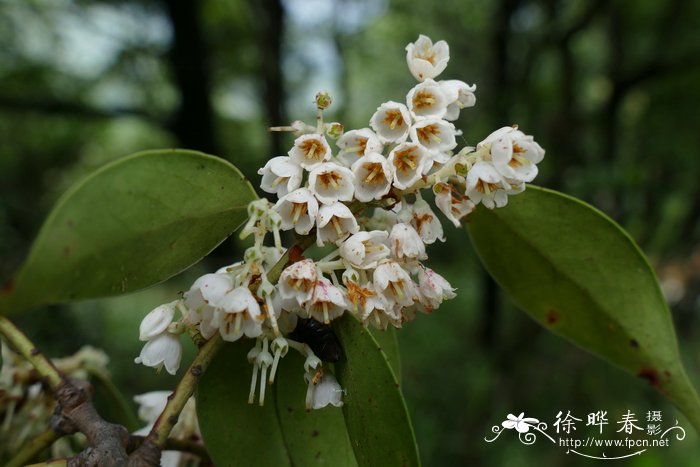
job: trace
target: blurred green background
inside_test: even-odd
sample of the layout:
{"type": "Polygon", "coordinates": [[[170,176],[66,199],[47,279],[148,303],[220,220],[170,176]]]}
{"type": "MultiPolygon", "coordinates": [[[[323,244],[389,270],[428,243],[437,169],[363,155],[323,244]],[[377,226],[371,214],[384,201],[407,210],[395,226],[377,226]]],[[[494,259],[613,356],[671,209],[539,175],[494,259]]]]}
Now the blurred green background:
{"type": "MultiPolygon", "coordinates": [[[[286,153],[292,137],[267,133],[266,126],[313,119],[314,92],[326,88],[336,98],[328,116],[350,128],[364,127],[379,103],[388,100],[403,101],[414,80],[406,68],[404,47],[421,33],[449,42],[452,60],[441,78],[477,83],[477,107],[463,111],[457,126],[464,131],[463,144],[476,144],[496,127],[517,123],[548,150],[536,183],[580,197],[605,211],[629,230],[657,267],[677,325],[682,353],[694,383],[700,381],[698,314],[700,310],[700,135],[697,116],[700,105],[700,1],[447,0],[431,2],[372,0],[125,0],[0,0],[0,217],[0,279],[7,279],[20,262],[54,200],[74,181],[110,160],[147,148],[182,147],[214,153],[236,164],[256,184],[256,170],[270,157],[286,153]]],[[[448,243],[432,246],[430,264],[459,288],[459,296],[430,316],[422,316],[399,332],[404,372],[403,388],[414,423],[425,466],[479,465],[490,466],[597,465],[601,462],[577,457],[542,440],[524,447],[510,431],[490,445],[483,438],[510,413],[536,417],[551,424],[560,409],[585,419],[587,413],[608,410],[612,437],[620,415],[630,409],[641,419],[648,410],[663,410],[666,426],[683,417],[645,384],[548,333],[515,308],[483,273],[465,232],[447,228],[448,243]]],[[[138,324],[148,310],[173,298],[203,272],[233,262],[243,247],[230,239],[201,264],[165,284],[128,296],[32,311],[18,321],[51,356],[72,353],[85,343],[104,348],[111,356],[110,372],[129,395],[172,387],[174,380],[131,363],[139,351],[138,324]]],[[[700,465],[700,440],[690,431],[686,439],[616,464],[639,467],[700,465]]]]}

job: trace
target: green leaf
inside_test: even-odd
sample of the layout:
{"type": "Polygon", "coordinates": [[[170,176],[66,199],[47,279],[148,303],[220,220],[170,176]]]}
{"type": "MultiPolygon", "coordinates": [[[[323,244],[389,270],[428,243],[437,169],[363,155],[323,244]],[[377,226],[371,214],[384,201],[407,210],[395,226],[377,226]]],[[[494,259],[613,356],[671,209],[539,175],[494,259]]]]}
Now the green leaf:
{"type": "Polygon", "coordinates": [[[292,350],[281,362],[275,382],[277,401],[277,410],[281,429],[293,465],[300,466],[356,467],[357,465],[345,424],[342,410],[331,406],[318,410],[307,412],[305,408],[305,398],[307,386],[304,380],[303,358],[292,350]]]}
{"type": "Polygon", "coordinates": [[[374,328],[370,328],[370,332],[372,336],[377,342],[382,351],[386,354],[387,359],[399,383],[402,381],[400,356],[396,331],[394,327],[388,327],[385,331],[381,331],[374,328]]]}
{"type": "Polygon", "coordinates": [[[683,368],[670,313],[653,271],[644,255],[629,235],[618,225],[603,213],[581,201],[557,192],[536,187],[529,187],[524,193],[511,198],[507,207],[493,210],[480,207],[469,217],[469,232],[478,254],[488,271],[519,306],[545,327],[638,376],[665,395],[688,417],[696,429],[700,429],[700,401],[683,368]]]}
{"type": "Polygon", "coordinates": [[[248,341],[225,345],[214,359],[198,385],[196,396],[197,415],[205,444],[213,462],[217,467],[236,466],[279,467],[291,466],[277,416],[274,388],[268,388],[265,406],[261,407],[257,404],[251,405],[247,404],[252,367],[247,360],[247,353],[254,344],[248,341]]]}
{"type": "Polygon", "coordinates": [[[265,406],[247,404],[252,367],[245,356],[254,343],[246,341],[226,345],[216,357],[198,385],[197,398],[197,411],[203,437],[212,459],[217,466],[241,466],[254,465],[259,467],[296,466],[318,466],[357,467],[341,410],[333,407],[307,412],[305,406],[306,384],[304,380],[304,360],[293,350],[280,361],[274,386],[267,386],[265,406]]]}
{"type": "Polygon", "coordinates": [[[235,230],[247,218],[246,205],[257,196],[251,186],[236,168],[224,160],[197,152],[180,150],[163,150],[137,153],[105,166],[72,187],[58,202],[42,227],[25,262],[14,279],[0,294],[0,311],[7,314],[44,304],[119,294],[143,288],[162,281],[187,268],[203,257],[235,230]]]}
{"type": "Polygon", "coordinates": [[[398,381],[386,355],[372,335],[351,316],[347,314],[334,322],[334,329],[344,348],[346,359],[336,364],[336,375],[345,392],[343,410],[348,431],[358,464],[362,466],[419,466],[420,462],[414,433],[398,381]]]}

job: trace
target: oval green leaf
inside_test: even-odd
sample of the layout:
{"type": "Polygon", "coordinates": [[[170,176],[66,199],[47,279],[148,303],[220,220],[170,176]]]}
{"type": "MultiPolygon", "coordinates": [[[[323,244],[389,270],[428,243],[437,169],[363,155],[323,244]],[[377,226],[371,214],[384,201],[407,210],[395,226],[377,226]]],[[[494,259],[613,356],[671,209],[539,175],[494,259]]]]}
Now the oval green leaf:
{"type": "Polygon", "coordinates": [[[305,406],[306,384],[304,380],[304,360],[293,350],[280,361],[274,386],[267,386],[265,405],[261,408],[257,403],[251,406],[247,403],[253,366],[248,363],[246,355],[254,343],[247,341],[226,345],[215,358],[198,386],[197,396],[197,412],[204,440],[212,459],[217,466],[242,466],[253,465],[261,467],[296,466],[318,466],[357,467],[341,410],[333,407],[307,412],[305,406]]]}
{"type": "Polygon", "coordinates": [[[163,150],[137,153],[105,166],[72,187],[58,202],[42,227],[25,262],[13,280],[0,293],[0,312],[7,314],[44,304],[113,295],[137,290],[162,281],[187,268],[202,258],[236,229],[247,217],[246,205],[256,197],[254,190],[235,167],[222,159],[193,151],[179,150],[163,150]]]}
{"type": "Polygon", "coordinates": [[[646,258],[630,236],[618,225],[603,213],[582,201],[554,191],[531,186],[522,194],[511,198],[505,208],[489,210],[480,206],[469,218],[469,231],[476,250],[487,270],[519,306],[546,328],[569,339],[583,348],[604,358],[645,380],[671,400],[689,419],[696,429],[700,429],[700,401],[682,366],[671,316],[655,275],[646,258]]]}
{"type": "Polygon", "coordinates": [[[401,383],[402,379],[401,363],[397,335],[394,327],[389,327],[383,331],[372,328],[368,328],[381,349],[384,353],[395,375],[398,382],[401,383]]]}
{"type": "Polygon", "coordinates": [[[227,344],[220,350],[201,379],[196,394],[197,416],[204,441],[213,463],[218,467],[236,466],[283,467],[292,465],[287,452],[277,416],[274,388],[268,388],[265,405],[261,407],[256,403],[252,405],[247,403],[253,366],[247,362],[247,353],[253,345],[250,341],[227,344]]]}
{"type": "Polygon", "coordinates": [[[359,465],[363,467],[404,466],[408,467],[421,465],[414,433],[399,383],[386,354],[377,341],[355,318],[347,314],[334,322],[334,329],[343,346],[346,358],[336,364],[336,375],[345,392],[343,409],[348,433],[359,465]]]}
{"type": "Polygon", "coordinates": [[[304,466],[357,467],[344,419],[342,410],[332,406],[307,412],[305,408],[305,399],[307,386],[304,380],[303,358],[292,350],[281,362],[275,382],[277,410],[283,437],[293,465],[304,466]]]}

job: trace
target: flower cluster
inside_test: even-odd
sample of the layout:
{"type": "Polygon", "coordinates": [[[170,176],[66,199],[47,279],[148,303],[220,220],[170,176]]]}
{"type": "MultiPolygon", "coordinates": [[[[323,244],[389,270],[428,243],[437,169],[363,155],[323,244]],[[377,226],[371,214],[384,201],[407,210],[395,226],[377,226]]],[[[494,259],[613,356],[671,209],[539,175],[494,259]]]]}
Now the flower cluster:
{"type": "Polygon", "coordinates": [[[256,339],[247,359],[253,366],[249,402],[253,403],[258,387],[260,404],[264,402],[265,386],[274,380],[277,366],[290,347],[306,356],[303,375],[308,385],[306,408],[341,405],[341,388],[308,343],[295,340],[295,328],[310,318],[325,325],[349,312],[363,325],[385,330],[389,326],[400,328],[420,313],[432,313],[444,300],[455,298],[455,290],[445,278],[422,263],[428,258],[426,246],[445,239],[442,224],[429,201],[456,227],[480,203],[489,208],[506,206],[508,196],[520,193],[537,174],[537,165],[543,158],[545,150],[515,126],[498,129],[474,147],[457,148],[462,133],[453,124],[463,109],[476,105],[475,86],[458,80],[435,80],[449,62],[449,47],[443,40],[436,43],[422,35],[406,48],[408,68],[419,83],[407,92],[404,102],[388,101],[379,105],[365,128],[346,131],[339,122],[324,123],[323,112],[332,104],[327,92],[316,95],[317,118],[315,124],[297,122],[270,130],[292,132],[296,139],[286,155],[271,158],[258,173],[262,176],[261,189],[275,198],[274,203],[263,198],[249,205],[249,219],[240,236],[255,235],[255,245],[246,251],[244,260],[199,278],[181,300],[156,308],[143,320],[140,338],[147,342],[137,362],[174,372],[180,361],[178,334],[193,328],[207,339],[218,333],[225,340],[256,339]],[[282,245],[280,231],[293,231],[305,246],[313,241],[325,250],[321,259],[304,258],[298,250],[292,255],[282,245]],[[272,234],[274,246],[263,246],[266,234],[272,234]],[[178,308],[183,318],[172,322],[178,308]],[[432,192],[425,200],[421,190],[432,192]]]}

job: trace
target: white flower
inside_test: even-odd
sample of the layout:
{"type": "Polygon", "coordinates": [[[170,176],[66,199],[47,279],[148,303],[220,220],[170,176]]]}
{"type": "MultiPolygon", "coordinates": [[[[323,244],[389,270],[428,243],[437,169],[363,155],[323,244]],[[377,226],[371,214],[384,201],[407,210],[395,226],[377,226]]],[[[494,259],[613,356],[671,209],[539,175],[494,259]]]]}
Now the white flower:
{"type": "Polygon", "coordinates": [[[369,128],[363,128],[349,131],[341,136],[336,143],[341,150],[337,156],[343,163],[349,167],[353,165],[360,157],[372,153],[381,153],[383,149],[383,145],[375,133],[369,128]]]}
{"type": "Polygon", "coordinates": [[[327,242],[331,242],[336,243],[343,240],[350,234],[356,233],[359,229],[357,222],[354,215],[347,206],[337,201],[335,204],[323,205],[319,209],[317,221],[317,245],[322,246],[327,242]]]}
{"type": "Polygon", "coordinates": [[[354,175],[349,169],[335,163],[330,162],[320,164],[310,171],[309,178],[309,188],[314,194],[318,200],[325,204],[331,204],[338,201],[348,201],[352,200],[354,192],[354,175]]]}
{"type": "Polygon", "coordinates": [[[391,165],[385,157],[377,153],[370,153],[360,158],[353,164],[352,169],[355,181],[355,196],[359,201],[366,202],[380,199],[390,191],[392,180],[393,182],[393,170],[391,165]]]}
{"type": "Polygon", "coordinates": [[[530,182],[536,177],[538,170],[536,165],[543,159],[545,152],[539,144],[535,142],[532,136],[526,135],[515,127],[504,127],[490,134],[479,146],[490,144],[490,151],[494,167],[504,177],[510,181],[517,182],[530,182]]]}
{"type": "Polygon", "coordinates": [[[441,119],[445,114],[449,103],[447,98],[441,89],[440,85],[431,79],[429,79],[413,87],[407,95],[407,106],[413,116],[417,118],[426,118],[431,117],[441,119]]]}
{"type": "Polygon", "coordinates": [[[439,307],[442,301],[456,297],[455,290],[446,279],[431,269],[427,268],[420,271],[418,278],[419,284],[419,290],[422,298],[421,303],[428,313],[439,307]]]}
{"type": "Polygon", "coordinates": [[[492,164],[486,161],[481,161],[474,164],[467,174],[466,181],[466,195],[477,205],[480,201],[486,208],[502,207],[507,204],[507,192],[511,187],[505,181],[492,164]]]}
{"type": "Polygon", "coordinates": [[[303,169],[297,164],[292,161],[290,157],[278,156],[269,160],[263,168],[258,170],[258,174],[262,175],[261,189],[268,193],[276,193],[279,198],[301,186],[303,169]]]}
{"type": "Polygon", "coordinates": [[[407,189],[419,180],[424,173],[426,173],[432,164],[430,157],[430,153],[421,145],[414,143],[402,143],[394,148],[389,155],[388,160],[392,167],[394,172],[394,186],[400,189],[407,189]]]}
{"type": "Polygon", "coordinates": [[[179,301],[176,301],[158,306],[146,315],[140,324],[139,333],[139,339],[142,341],[146,341],[153,338],[162,333],[166,332],[173,320],[176,306],[179,301]]]}
{"type": "Polygon", "coordinates": [[[443,40],[439,41],[433,44],[430,38],[420,34],[418,40],[414,43],[409,43],[406,48],[407,53],[406,58],[409,69],[412,74],[417,80],[422,81],[428,78],[436,78],[446,67],[449,60],[449,45],[443,40]]]}
{"type": "Polygon", "coordinates": [[[158,369],[158,370],[165,366],[167,372],[174,376],[180,365],[182,349],[178,335],[165,332],[150,340],[143,347],[139,356],[135,359],[135,363],[158,369]]]}
{"type": "Polygon", "coordinates": [[[388,233],[385,231],[376,230],[371,232],[361,231],[349,237],[340,247],[340,253],[342,258],[353,266],[359,269],[369,269],[376,268],[377,262],[389,256],[389,249],[384,243],[388,237],[388,233]]]}
{"type": "Polygon", "coordinates": [[[429,204],[424,199],[418,199],[413,206],[411,223],[425,244],[431,244],[438,240],[444,242],[445,240],[442,226],[440,221],[432,210],[429,204]]]}
{"type": "Polygon", "coordinates": [[[405,306],[409,306],[413,304],[416,293],[415,285],[408,274],[397,262],[388,260],[378,265],[373,275],[373,281],[374,287],[378,294],[382,294],[389,304],[396,303],[405,306]]]}
{"type": "Polygon", "coordinates": [[[300,188],[280,198],[273,208],[280,214],[282,222],[282,230],[289,230],[293,228],[299,235],[306,235],[313,228],[319,208],[317,199],[309,189],[305,188],[300,188]]]}
{"type": "Polygon", "coordinates": [[[475,205],[471,202],[469,198],[458,192],[451,184],[445,183],[438,183],[433,186],[433,190],[435,194],[435,204],[446,217],[452,222],[455,227],[459,228],[461,224],[460,222],[462,218],[470,213],[475,209],[475,205]]]}
{"type": "Polygon", "coordinates": [[[190,312],[186,318],[187,323],[195,324],[203,320],[205,316],[211,318],[219,300],[230,290],[234,288],[232,276],[226,273],[218,273],[214,274],[207,274],[198,278],[193,284],[188,292],[184,292],[184,301],[185,305],[190,312]]]}
{"type": "Polygon", "coordinates": [[[394,225],[388,238],[389,246],[393,257],[399,260],[423,260],[428,258],[425,250],[425,245],[419,235],[413,227],[406,223],[398,223],[394,225]]]}
{"type": "Polygon", "coordinates": [[[307,372],[304,377],[309,386],[307,392],[307,410],[313,409],[316,410],[331,405],[341,408],[343,404],[342,399],[343,390],[333,375],[324,371],[318,381],[315,372],[307,372]]]}
{"type": "Polygon", "coordinates": [[[389,101],[380,105],[377,110],[370,119],[370,125],[377,135],[380,141],[384,143],[399,143],[405,141],[409,133],[411,122],[411,118],[408,108],[403,104],[391,101],[389,101]]]}
{"type": "Polygon", "coordinates": [[[476,85],[470,86],[463,81],[455,80],[447,80],[438,82],[447,98],[448,104],[444,119],[452,121],[457,120],[461,109],[474,106],[476,102],[476,97],[474,93],[476,89],[476,85]]]}
{"type": "Polygon", "coordinates": [[[390,323],[399,328],[401,324],[400,316],[396,313],[394,308],[384,301],[382,296],[376,293],[373,284],[369,283],[364,286],[360,286],[357,282],[348,281],[347,286],[348,299],[353,305],[354,309],[363,325],[372,324],[376,329],[385,330],[390,323]]]}
{"type": "Polygon", "coordinates": [[[312,259],[306,259],[293,263],[284,269],[280,276],[279,283],[279,290],[281,297],[288,299],[294,299],[300,305],[304,303],[310,299],[318,276],[316,265],[312,259]]]}
{"type": "Polygon", "coordinates": [[[347,307],[347,304],[342,291],[331,283],[328,279],[321,277],[316,282],[311,299],[306,304],[306,310],[309,316],[320,322],[327,324],[332,320],[341,316],[347,307]]]}
{"type": "Polygon", "coordinates": [[[331,156],[331,149],[326,141],[324,136],[320,134],[305,134],[297,138],[294,142],[294,147],[288,153],[292,161],[298,164],[305,169],[310,170],[318,164],[329,160],[331,156]]]}
{"type": "Polygon", "coordinates": [[[221,300],[219,312],[217,315],[219,332],[224,340],[232,342],[237,340],[244,335],[248,337],[258,337],[262,332],[262,324],[265,318],[261,313],[260,306],[250,291],[247,287],[238,287],[225,295],[221,300]]]}
{"type": "Polygon", "coordinates": [[[134,396],[133,399],[138,405],[137,413],[139,418],[149,424],[151,424],[155,422],[162,412],[166,405],[168,396],[173,393],[171,391],[154,391],[134,396]]]}
{"type": "MultiPolygon", "coordinates": [[[[413,142],[421,145],[427,149],[432,153],[444,153],[452,150],[457,144],[455,137],[456,132],[453,124],[442,119],[426,118],[415,123],[410,130],[410,135],[413,142]]],[[[444,158],[440,161],[444,162],[444,158]]]]}

